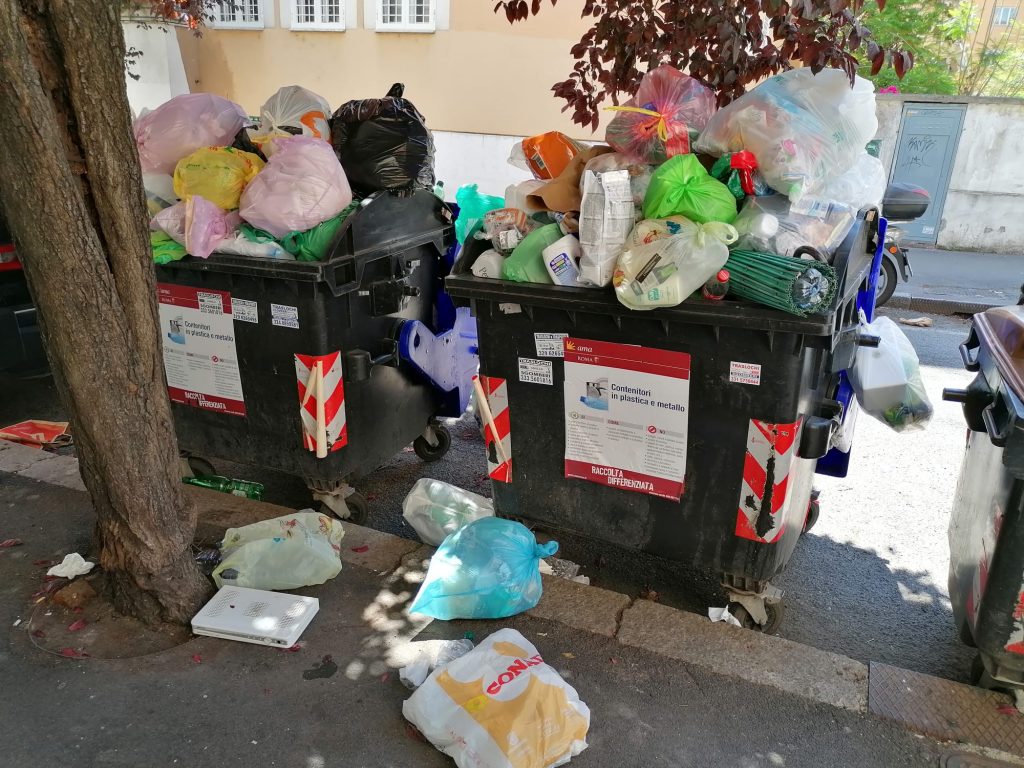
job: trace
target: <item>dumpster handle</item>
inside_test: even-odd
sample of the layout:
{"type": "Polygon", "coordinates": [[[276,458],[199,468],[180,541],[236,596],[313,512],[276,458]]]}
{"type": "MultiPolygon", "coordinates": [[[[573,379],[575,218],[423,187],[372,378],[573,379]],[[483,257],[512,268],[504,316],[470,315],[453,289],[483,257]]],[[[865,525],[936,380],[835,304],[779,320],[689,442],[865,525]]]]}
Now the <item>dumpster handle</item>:
{"type": "Polygon", "coordinates": [[[972,330],[972,334],[968,341],[959,345],[959,350],[964,366],[967,371],[974,372],[978,371],[980,366],[976,353],[979,347],[977,344],[971,346],[971,342],[974,341],[974,335],[972,330]],[[972,356],[972,350],[975,354],[972,356]]]}
{"type": "Polygon", "coordinates": [[[995,411],[996,401],[984,408],[981,413],[983,422],[987,433],[993,445],[997,447],[1005,447],[1011,426],[1008,424],[1001,430],[996,423],[995,411]]]}

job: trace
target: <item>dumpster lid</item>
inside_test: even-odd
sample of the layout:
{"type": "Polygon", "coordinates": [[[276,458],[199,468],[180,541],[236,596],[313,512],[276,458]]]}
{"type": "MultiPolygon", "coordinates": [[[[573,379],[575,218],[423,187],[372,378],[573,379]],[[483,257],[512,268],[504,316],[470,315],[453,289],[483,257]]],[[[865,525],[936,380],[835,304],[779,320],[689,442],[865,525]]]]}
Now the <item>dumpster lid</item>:
{"type": "Polygon", "coordinates": [[[1024,306],[1010,306],[990,309],[974,316],[974,326],[981,342],[989,349],[996,363],[1003,381],[1009,384],[1013,392],[1019,397],[1024,396],[1024,306]]]}

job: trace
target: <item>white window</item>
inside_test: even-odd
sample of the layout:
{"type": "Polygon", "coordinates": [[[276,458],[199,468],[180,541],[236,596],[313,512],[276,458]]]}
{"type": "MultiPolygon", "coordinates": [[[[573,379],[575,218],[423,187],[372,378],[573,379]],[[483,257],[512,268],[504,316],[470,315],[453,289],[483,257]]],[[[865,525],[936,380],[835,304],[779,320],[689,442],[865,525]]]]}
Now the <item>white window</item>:
{"type": "Polygon", "coordinates": [[[377,9],[376,30],[382,32],[432,32],[437,28],[435,6],[436,0],[376,0],[377,9]]]}
{"type": "Polygon", "coordinates": [[[346,29],[346,0],[290,0],[291,8],[291,30],[339,31],[346,29]]]}
{"type": "Polygon", "coordinates": [[[1017,19],[1018,8],[1014,6],[999,6],[994,9],[993,22],[994,26],[1009,26],[1017,19]]]}
{"type": "Polygon", "coordinates": [[[266,26],[263,5],[263,0],[216,0],[212,7],[213,26],[217,28],[262,29],[266,26]]]}

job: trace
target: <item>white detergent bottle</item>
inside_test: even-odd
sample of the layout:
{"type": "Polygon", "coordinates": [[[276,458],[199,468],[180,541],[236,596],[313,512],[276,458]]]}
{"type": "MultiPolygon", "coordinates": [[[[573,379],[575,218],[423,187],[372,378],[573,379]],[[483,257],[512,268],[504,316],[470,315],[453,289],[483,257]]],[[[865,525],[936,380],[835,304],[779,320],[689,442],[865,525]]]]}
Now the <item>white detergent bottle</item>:
{"type": "Polygon", "coordinates": [[[471,267],[472,274],[478,277],[496,279],[501,279],[502,273],[502,267],[506,257],[495,250],[491,249],[481,252],[471,267]]]}
{"type": "Polygon", "coordinates": [[[570,286],[578,286],[580,273],[578,263],[582,255],[582,249],[579,241],[574,235],[566,235],[542,250],[542,256],[545,267],[555,285],[570,286]]]}

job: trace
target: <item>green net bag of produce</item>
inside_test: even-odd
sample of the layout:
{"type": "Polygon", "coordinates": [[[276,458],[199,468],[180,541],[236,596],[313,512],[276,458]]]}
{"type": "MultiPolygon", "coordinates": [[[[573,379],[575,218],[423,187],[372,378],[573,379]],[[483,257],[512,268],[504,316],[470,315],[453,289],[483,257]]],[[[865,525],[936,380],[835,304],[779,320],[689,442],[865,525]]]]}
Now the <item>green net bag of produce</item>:
{"type": "Polygon", "coordinates": [[[736,199],[728,187],[710,176],[695,155],[675,155],[653,172],[644,201],[644,218],[657,219],[678,215],[697,223],[718,222],[731,223],[737,216],[736,199]]]}

